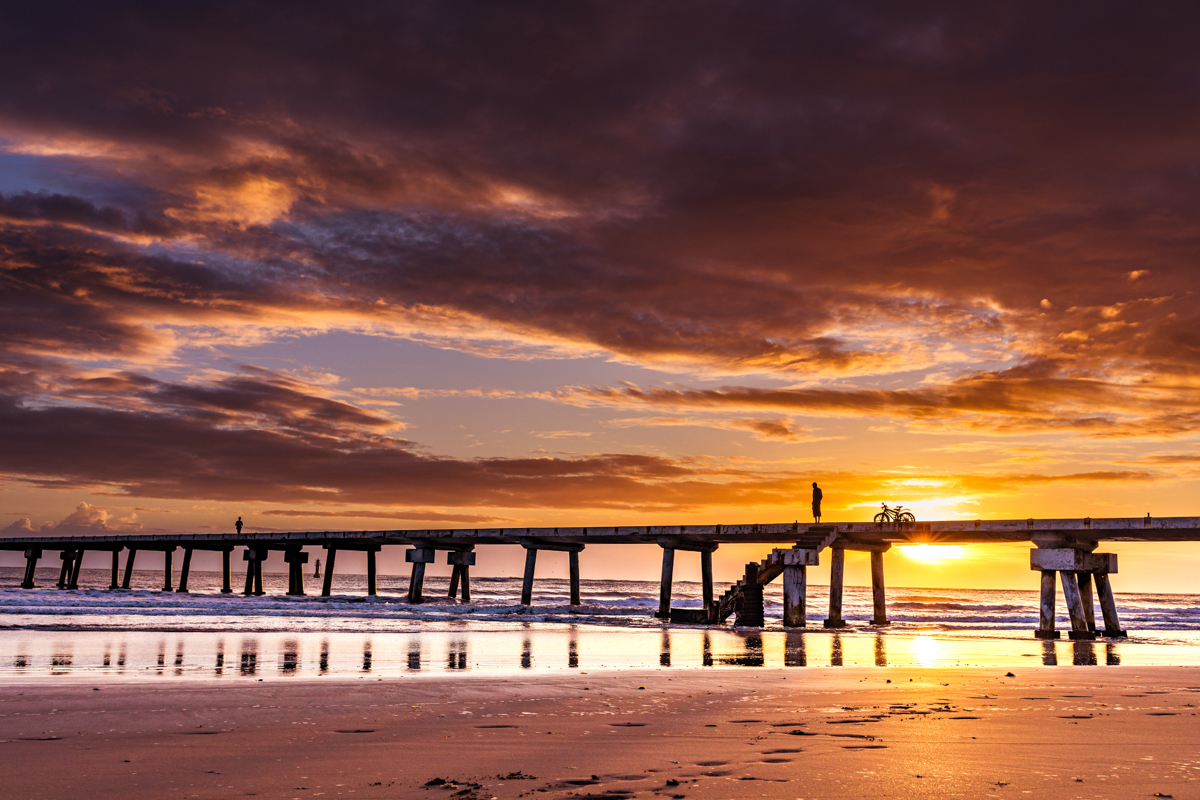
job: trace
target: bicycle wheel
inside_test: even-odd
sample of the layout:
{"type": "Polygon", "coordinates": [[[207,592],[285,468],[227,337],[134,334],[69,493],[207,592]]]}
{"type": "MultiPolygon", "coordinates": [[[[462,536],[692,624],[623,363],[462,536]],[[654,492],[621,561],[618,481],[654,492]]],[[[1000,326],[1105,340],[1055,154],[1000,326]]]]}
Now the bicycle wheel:
{"type": "Polygon", "coordinates": [[[898,521],[901,523],[916,523],[915,516],[910,512],[902,512],[899,516],[898,521]]]}
{"type": "Polygon", "coordinates": [[[882,524],[889,521],[888,515],[882,512],[879,513],[874,516],[874,522],[877,524],[882,524]]]}

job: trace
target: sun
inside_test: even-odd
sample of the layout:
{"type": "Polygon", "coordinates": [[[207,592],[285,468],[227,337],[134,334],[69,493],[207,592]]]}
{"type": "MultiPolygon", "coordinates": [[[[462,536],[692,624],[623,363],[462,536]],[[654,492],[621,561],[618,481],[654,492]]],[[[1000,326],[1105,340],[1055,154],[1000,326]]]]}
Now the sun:
{"type": "Polygon", "coordinates": [[[897,548],[902,554],[917,561],[928,563],[937,563],[962,559],[968,556],[969,550],[966,545],[949,545],[916,544],[912,545],[901,545],[897,548]]]}

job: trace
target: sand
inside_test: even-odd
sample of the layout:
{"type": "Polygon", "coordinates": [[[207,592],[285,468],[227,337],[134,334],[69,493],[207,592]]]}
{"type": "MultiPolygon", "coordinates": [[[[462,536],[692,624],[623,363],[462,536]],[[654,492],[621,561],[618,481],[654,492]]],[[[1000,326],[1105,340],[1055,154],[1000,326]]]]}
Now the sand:
{"type": "Polygon", "coordinates": [[[1010,678],[1003,669],[742,669],[622,671],[510,677],[470,676],[348,680],[117,683],[32,681],[0,685],[0,744],[5,798],[360,798],[597,798],[1052,797],[1059,798],[1200,797],[1200,667],[1060,667],[1020,669],[1010,678]]]}

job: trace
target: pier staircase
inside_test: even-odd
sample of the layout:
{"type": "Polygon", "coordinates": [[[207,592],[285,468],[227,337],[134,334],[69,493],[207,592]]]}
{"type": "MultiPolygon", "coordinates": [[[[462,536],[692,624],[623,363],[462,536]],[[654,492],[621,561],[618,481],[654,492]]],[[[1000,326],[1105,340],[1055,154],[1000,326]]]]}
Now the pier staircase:
{"type": "Polygon", "coordinates": [[[735,615],[735,626],[761,627],[764,623],[763,614],[763,588],[782,574],[787,565],[816,565],[818,553],[831,545],[839,537],[835,526],[812,525],[797,537],[797,544],[790,548],[776,548],[760,562],[747,564],[744,577],[728,589],[713,605],[714,619],[709,621],[720,623],[735,615]]]}

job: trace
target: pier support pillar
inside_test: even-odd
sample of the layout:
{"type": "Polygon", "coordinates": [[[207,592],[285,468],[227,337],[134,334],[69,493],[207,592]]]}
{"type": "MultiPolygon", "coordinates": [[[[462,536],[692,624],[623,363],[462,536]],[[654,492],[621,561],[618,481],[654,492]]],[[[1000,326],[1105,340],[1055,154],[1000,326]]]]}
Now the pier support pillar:
{"type": "Polygon", "coordinates": [[[37,563],[42,555],[42,550],[38,548],[30,548],[25,551],[25,556],[27,561],[25,574],[20,588],[27,589],[36,588],[35,572],[37,563]]]}
{"type": "Polygon", "coordinates": [[[122,589],[129,590],[131,586],[131,579],[133,572],[135,560],[137,553],[136,548],[130,548],[127,555],[122,583],[122,589]]]}
{"type": "Polygon", "coordinates": [[[1092,588],[1092,574],[1089,572],[1079,572],[1077,575],[1082,607],[1084,613],[1084,617],[1088,630],[1096,632],[1097,628],[1095,618],[1095,606],[1092,588]]]}
{"type": "Polygon", "coordinates": [[[62,561],[59,578],[56,584],[56,588],[61,589],[65,589],[68,585],[70,574],[70,569],[73,564],[74,554],[73,550],[66,549],[60,552],[60,558],[62,561]]]}
{"type": "Polygon", "coordinates": [[[367,596],[377,596],[377,561],[376,556],[378,548],[367,550],[367,596]]]}
{"type": "Polygon", "coordinates": [[[310,555],[297,548],[286,550],[284,558],[289,568],[289,588],[287,594],[291,596],[305,596],[303,571],[303,565],[307,563],[310,555]]]}
{"type": "Polygon", "coordinates": [[[765,620],[763,594],[763,587],[758,581],[758,562],[747,563],[740,595],[740,601],[736,610],[735,627],[763,627],[765,620]]]}
{"type": "Polygon", "coordinates": [[[1074,640],[1094,639],[1096,634],[1088,629],[1079,590],[1077,574],[1072,571],[1060,571],[1060,580],[1072,627],[1068,637],[1074,640]]]}
{"type": "Polygon", "coordinates": [[[331,596],[331,592],[337,549],[334,547],[326,546],[327,554],[321,596],[326,597],[331,596]]]}
{"type": "Polygon", "coordinates": [[[581,605],[580,579],[579,568],[579,553],[573,551],[569,553],[570,605],[575,606],[581,605]]]}
{"type": "Polygon", "coordinates": [[[527,606],[532,605],[532,593],[537,555],[537,549],[534,547],[526,547],[526,558],[522,585],[521,604],[527,606]]]}
{"type": "Polygon", "coordinates": [[[1055,615],[1056,593],[1055,582],[1056,574],[1054,570],[1041,570],[1041,584],[1039,626],[1035,633],[1035,637],[1042,639],[1055,639],[1060,638],[1060,634],[1055,628],[1055,615]]]}
{"type": "Polygon", "coordinates": [[[436,554],[435,549],[416,547],[405,552],[406,561],[412,564],[412,568],[408,593],[408,602],[415,604],[423,603],[423,583],[425,574],[426,564],[434,563],[436,554]]]}
{"type": "Polygon", "coordinates": [[[1058,638],[1054,629],[1054,573],[1058,571],[1072,627],[1070,638],[1080,640],[1096,638],[1091,584],[1094,578],[1104,612],[1106,603],[1110,606],[1113,619],[1111,627],[1106,614],[1105,627],[1119,631],[1112,599],[1108,575],[1117,571],[1117,558],[1115,554],[1095,553],[1081,546],[1068,547],[1050,546],[1033,549],[1030,554],[1030,568],[1042,571],[1042,601],[1041,624],[1036,635],[1040,638],[1058,638]]]}
{"type": "Polygon", "coordinates": [[[71,561],[69,561],[69,574],[66,588],[69,590],[78,590],[78,582],[84,551],[80,549],[73,552],[71,561]]]}
{"type": "Polygon", "coordinates": [[[228,594],[232,593],[231,584],[231,549],[226,549],[222,551],[222,587],[220,592],[224,594],[228,594]]]}
{"type": "Polygon", "coordinates": [[[716,610],[714,604],[713,576],[712,565],[712,550],[705,550],[700,553],[701,562],[702,594],[703,606],[706,618],[710,622],[715,621],[716,610]]]}
{"type": "Polygon", "coordinates": [[[783,623],[784,627],[806,627],[806,565],[790,565],[783,568],[783,600],[784,604],[783,623]]]}
{"type": "Polygon", "coordinates": [[[120,573],[119,562],[119,555],[121,548],[117,547],[111,553],[111,577],[109,591],[116,590],[119,588],[120,573]]]}
{"type": "Polygon", "coordinates": [[[834,546],[831,550],[831,566],[829,590],[829,616],[824,622],[824,628],[843,628],[846,624],[842,616],[842,605],[845,553],[844,548],[834,546]]]}
{"type": "Polygon", "coordinates": [[[469,568],[476,563],[476,555],[474,551],[448,551],[447,556],[447,563],[453,566],[449,597],[453,598],[461,588],[461,602],[470,602],[469,568]]]}
{"type": "Polygon", "coordinates": [[[243,596],[260,596],[264,594],[263,588],[262,563],[268,556],[269,551],[262,549],[246,549],[243,554],[243,558],[247,563],[247,568],[243,596]]]}
{"type": "Polygon", "coordinates": [[[661,619],[670,619],[670,614],[673,578],[673,568],[675,551],[673,547],[663,546],[663,552],[660,591],[660,602],[659,609],[655,616],[661,619]]]}
{"type": "Polygon", "coordinates": [[[447,597],[453,599],[457,597],[460,580],[460,566],[453,566],[448,588],[447,597]]]}
{"type": "Polygon", "coordinates": [[[189,548],[185,547],[183,561],[181,567],[181,572],[178,586],[176,590],[177,593],[188,593],[188,580],[190,572],[190,568],[193,552],[193,548],[189,548]]]}
{"type": "Polygon", "coordinates": [[[162,592],[169,592],[173,591],[173,574],[172,557],[175,547],[172,546],[164,548],[164,582],[162,592]]]}
{"type": "Polygon", "coordinates": [[[1121,629],[1108,573],[1095,573],[1094,577],[1099,598],[1104,622],[1103,636],[1115,638],[1127,636],[1127,632],[1121,629]]]}
{"type": "Polygon", "coordinates": [[[872,582],[873,603],[874,617],[870,623],[875,626],[886,626],[890,624],[887,619],[886,608],[886,595],[884,581],[883,558],[883,552],[873,550],[870,554],[872,582]]]}

